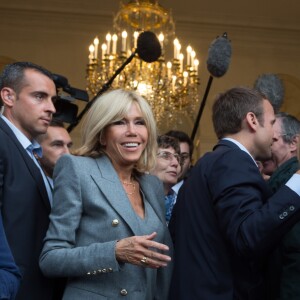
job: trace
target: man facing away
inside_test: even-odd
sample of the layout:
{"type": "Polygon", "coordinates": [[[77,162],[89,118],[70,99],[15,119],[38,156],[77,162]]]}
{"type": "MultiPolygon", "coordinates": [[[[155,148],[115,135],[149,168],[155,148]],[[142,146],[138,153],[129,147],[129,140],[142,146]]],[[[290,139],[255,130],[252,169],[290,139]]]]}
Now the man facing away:
{"type": "Polygon", "coordinates": [[[56,98],[56,89],[50,72],[39,66],[28,62],[16,62],[5,67],[0,77],[0,93],[3,106],[3,114],[0,118],[0,197],[1,209],[6,236],[15,261],[21,272],[23,278],[16,299],[32,300],[51,299],[53,287],[52,281],[43,276],[38,265],[39,257],[49,222],[48,216],[51,209],[51,191],[42,172],[34,156],[34,152],[41,156],[41,147],[36,141],[37,136],[46,132],[55,110],[53,102],[56,98]]]}
{"type": "Polygon", "coordinates": [[[170,289],[170,299],[230,300],[234,299],[251,300],[266,300],[265,267],[266,259],[271,250],[278,244],[282,237],[300,218],[300,181],[299,170],[274,196],[261,176],[255,161],[268,159],[271,155],[271,147],[274,135],[273,128],[275,118],[272,106],[265,96],[256,91],[246,88],[233,88],[218,96],[213,106],[213,123],[219,142],[211,153],[204,155],[193,168],[190,175],[179,192],[178,197],[169,226],[174,241],[175,251],[175,267],[170,289]]]}

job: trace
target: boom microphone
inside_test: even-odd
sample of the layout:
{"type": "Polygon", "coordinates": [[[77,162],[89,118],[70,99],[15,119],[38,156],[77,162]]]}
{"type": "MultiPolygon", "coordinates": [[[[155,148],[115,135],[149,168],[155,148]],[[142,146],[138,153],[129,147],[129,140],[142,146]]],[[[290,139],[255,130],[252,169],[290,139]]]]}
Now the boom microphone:
{"type": "Polygon", "coordinates": [[[114,73],[112,77],[107,81],[97,93],[91,101],[89,101],[85,107],[80,113],[77,117],[75,121],[67,128],[68,132],[71,132],[75,126],[79,123],[83,116],[97,99],[103,93],[110,88],[111,85],[114,80],[126,66],[126,65],[130,63],[137,53],[141,59],[148,63],[156,61],[161,55],[161,47],[160,43],[158,39],[154,33],[149,31],[144,31],[138,36],[137,43],[137,48],[123,63],[114,73]]]}
{"type": "Polygon", "coordinates": [[[229,67],[231,56],[232,51],[230,42],[228,39],[226,31],[221,37],[217,37],[211,44],[208,51],[207,68],[210,74],[209,78],[203,98],[201,103],[199,109],[194,125],[191,135],[191,140],[194,141],[201,118],[205,107],[206,102],[210,89],[212,82],[214,77],[220,77],[224,75],[227,71],[229,67]]]}
{"type": "Polygon", "coordinates": [[[228,70],[231,58],[232,50],[230,42],[227,37],[227,33],[225,32],[221,37],[217,37],[211,44],[208,51],[207,68],[210,74],[214,77],[220,77],[224,75],[227,71],[228,70]]]}
{"type": "Polygon", "coordinates": [[[161,55],[161,46],[159,41],[157,37],[153,32],[149,31],[145,31],[139,34],[137,41],[137,47],[136,51],[141,59],[148,63],[150,63],[156,61],[161,55]]]}
{"type": "Polygon", "coordinates": [[[268,98],[272,105],[276,114],[279,111],[284,99],[284,87],[282,81],[277,75],[273,74],[261,74],[256,80],[253,87],[262,93],[268,98]]]}

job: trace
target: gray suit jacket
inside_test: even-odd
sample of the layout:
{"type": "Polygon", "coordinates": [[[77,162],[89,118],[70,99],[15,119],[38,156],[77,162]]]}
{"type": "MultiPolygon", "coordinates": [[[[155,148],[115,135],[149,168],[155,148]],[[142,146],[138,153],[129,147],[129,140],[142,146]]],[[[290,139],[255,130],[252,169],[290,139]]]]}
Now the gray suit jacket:
{"type": "MultiPolygon", "coordinates": [[[[44,274],[48,276],[56,276],[69,277],[69,281],[65,292],[64,299],[113,299],[122,298],[126,293],[129,299],[135,300],[150,299],[146,297],[146,291],[149,287],[145,279],[147,272],[155,272],[157,286],[151,287],[155,292],[151,299],[167,299],[171,270],[171,265],[157,270],[147,269],[129,264],[119,264],[115,257],[115,245],[117,240],[134,235],[145,235],[139,229],[137,217],[131,205],[115,171],[109,159],[105,156],[96,159],[85,157],[77,157],[70,155],[65,155],[58,161],[54,173],[54,203],[50,217],[50,223],[40,261],[40,266],[44,274]]],[[[156,177],[149,175],[143,175],[138,179],[143,193],[157,215],[161,223],[157,225],[164,229],[164,237],[159,242],[169,245],[172,249],[171,241],[165,220],[164,197],[162,184],[156,177]]]]}

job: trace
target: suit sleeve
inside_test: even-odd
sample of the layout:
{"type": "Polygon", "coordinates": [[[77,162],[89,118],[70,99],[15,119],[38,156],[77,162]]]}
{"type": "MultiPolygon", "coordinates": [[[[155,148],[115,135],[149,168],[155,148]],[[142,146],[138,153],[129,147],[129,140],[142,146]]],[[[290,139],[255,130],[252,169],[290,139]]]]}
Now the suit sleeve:
{"type": "Polygon", "coordinates": [[[284,237],[282,243],[282,257],[283,261],[282,265],[283,267],[281,276],[280,289],[280,299],[285,300],[294,300],[299,299],[300,295],[300,284],[299,286],[300,278],[300,223],[297,223],[284,237]]]}
{"type": "Polygon", "coordinates": [[[9,248],[5,235],[2,222],[1,213],[0,216],[0,300],[5,299],[14,299],[19,287],[21,275],[15,263],[9,248]]]}
{"type": "Polygon", "coordinates": [[[94,270],[104,269],[113,272],[119,271],[120,267],[115,257],[115,248],[116,240],[100,243],[95,242],[85,246],[80,246],[76,245],[77,232],[81,230],[82,215],[84,214],[84,206],[81,185],[82,167],[75,158],[70,155],[65,155],[57,162],[54,173],[54,181],[55,185],[54,194],[54,201],[50,218],[50,225],[44,242],[44,246],[40,258],[40,267],[43,273],[47,276],[53,276],[70,277],[83,276],[94,270]]]}
{"type": "Polygon", "coordinates": [[[209,188],[212,196],[215,213],[221,230],[229,243],[239,255],[249,258],[258,257],[265,254],[273,248],[300,217],[300,197],[285,185],[276,193],[272,197],[258,171],[258,168],[248,155],[241,150],[227,152],[219,159],[215,162],[211,172],[208,176],[209,188]]]}

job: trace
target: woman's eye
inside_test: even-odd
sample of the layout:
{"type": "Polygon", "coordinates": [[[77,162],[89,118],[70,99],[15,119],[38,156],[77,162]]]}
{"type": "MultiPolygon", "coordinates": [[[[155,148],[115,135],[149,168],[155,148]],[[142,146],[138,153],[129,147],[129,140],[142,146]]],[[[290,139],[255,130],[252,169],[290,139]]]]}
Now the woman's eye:
{"type": "Polygon", "coordinates": [[[113,125],[124,125],[125,123],[125,121],[123,120],[118,120],[120,121],[116,121],[111,124],[113,125]]]}
{"type": "Polygon", "coordinates": [[[145,125],[145,121],[143,120],[139,120],[134,123],[137,125],[145,125]]]}

